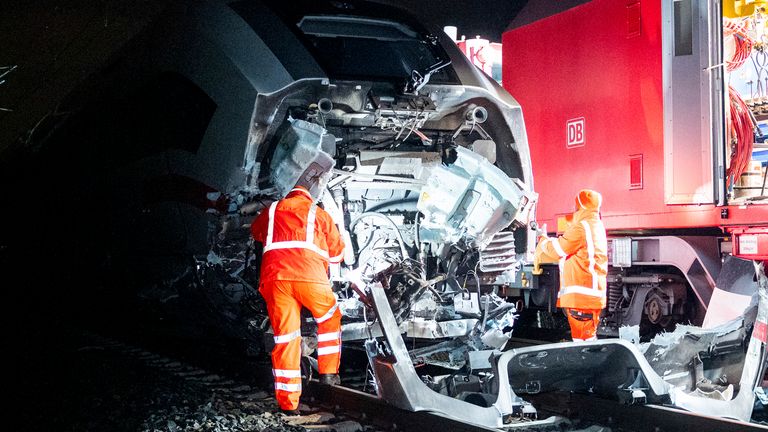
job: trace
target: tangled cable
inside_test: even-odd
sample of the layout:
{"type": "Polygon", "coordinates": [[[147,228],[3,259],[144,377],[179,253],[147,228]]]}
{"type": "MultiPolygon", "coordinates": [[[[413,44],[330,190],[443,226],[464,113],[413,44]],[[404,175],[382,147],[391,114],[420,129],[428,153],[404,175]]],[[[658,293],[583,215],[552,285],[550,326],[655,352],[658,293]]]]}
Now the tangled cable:
{"type": "Polygon", "coordinates": [[[733,185],[740,177],[742,173],[746,170],[751,158],[754,142],[754,136],[755,124],[750,109],[736,91],[729,85],[730,113],[728,121],[728,141],[731,145],[730,161],[727,171],[727,180],[729,185],[733,185]]]}
{"type": "Polygon", "coordinates": [[[741,67],[750,57],[754,44],[753,39],[748,35],[747,28],[744,22],[740,22],[733,20],[726,19],[724,22],[724,37],[732,37],[735,43],[735,49],[733,57],[725,62],[727,71],[733,71],[741,67]]]}

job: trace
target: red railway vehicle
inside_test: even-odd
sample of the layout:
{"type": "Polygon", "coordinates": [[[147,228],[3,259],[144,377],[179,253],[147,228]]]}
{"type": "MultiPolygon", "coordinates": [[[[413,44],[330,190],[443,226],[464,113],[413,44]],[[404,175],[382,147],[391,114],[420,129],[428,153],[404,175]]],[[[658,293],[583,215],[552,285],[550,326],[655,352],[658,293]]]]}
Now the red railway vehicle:
{"type": "MultiPolygon", "coordinates": [[[[768,43],[764,2],[709,2],[689,0],[593,0],[507,31],[503,36],[503,86],[518,100],[524,111],[535,181],[534,188],[540,195],[536,219],[552,229],[563,226],[564,216],[572,211],[573,196],[580,188],[594,188],[604,196],[602,215],[610,237],[609,304],[604,315],[603,333],[614,333],[620,325],[641,323],[642,329],[670,328],[676,321],[702,325],[711,299],[728,293],[745,302],[754,290],[752,264],[732,257],[768,261],[768,187],[765,180],[768,155],[768,43]]],[[[541,306],[552,299],[539,293],[530,297],[541,306]]],[[[543,8],[537,1],[528,8],[543,8]]]]}

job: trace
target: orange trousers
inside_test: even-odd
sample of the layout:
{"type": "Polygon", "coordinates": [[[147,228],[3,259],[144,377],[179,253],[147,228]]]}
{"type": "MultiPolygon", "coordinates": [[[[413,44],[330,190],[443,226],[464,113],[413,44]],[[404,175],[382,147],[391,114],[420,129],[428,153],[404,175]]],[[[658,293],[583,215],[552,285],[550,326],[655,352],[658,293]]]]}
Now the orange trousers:
{"type": "Polygon", "coordinates": [[[300,369],[301,353],[301,322],[300,313],[302,305],[311,312],[318,325],[318,367],[321,374],[338,374],[340,360],[341,334],[340,329],[341,317],[335,297],[328,283],[299,282],[295,281],[275,281],[262,283],[259,290],[266,301],[268,313],[274,333],[275,346],[271,354],[275,384],[275,395],[281,409],[293,410],[298,408],[301,391],[301,373],[300,369]]]}
{"type": "Polygon", "coordinates": [[[599,324],[600,319],[601,309],[583,309],[565,308],[564,311],[568,319],[571,331],[573,341],[586,341],[597,340],[596,332],[599,324]]]}

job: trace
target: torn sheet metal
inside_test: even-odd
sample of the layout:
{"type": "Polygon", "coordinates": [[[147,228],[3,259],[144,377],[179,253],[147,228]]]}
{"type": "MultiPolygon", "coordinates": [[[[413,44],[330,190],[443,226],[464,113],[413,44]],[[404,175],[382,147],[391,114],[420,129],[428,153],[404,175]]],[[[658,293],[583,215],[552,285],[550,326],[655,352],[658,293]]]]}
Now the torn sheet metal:
{"type": "Polygon", "coordinates": [[[710,304],[719,306],[715,308],[708,308],[702,326],[705,329],[711,329],[742,316],[752,302],[754,296],[728,292],[716,287],[713,292],[710,300],[710,304]]]}
{"type": "Polygon", "coordinates": [[[457,147],[457,159],[453,164],[434,168],[419,196],[417,207],[425,216],[421,228],[420,235],[423,241],[440,243],[449,242],[457,242],[464,237],[468,243],[483,249],[497,233],[515,221],[524,226],[530,221],[532,204],[536,196],[519,182],[512,182],[508,176],[482,156],[462,147],[457,147]]]}
{"type": "MultiPolygon", "coordinates": [[[[522,406],[531,407],[512,392],[509,387],[502,386],[495,402],[488,408],[478,406],[435,392],[424,383],[417,374],[403,340],[383,288],[379,282],[369,285],[371,297],[388,347],[383,347],[375,340],[370,340],[365,344],[371,366],[374,371],[378,385],[377,392],[379,396],[395,406],[412,411],[430,411],[465,421],[469,418],[475,424],[496,428],[504,426],[504,416],[522,410],[522,406]]],[[[499,367],[496,371],[501,382],[508,380],[506,367],[499,367]]]]}
{"type": "MultiPolygon", "coordinates": [[[[460,319],[456,320],[441,321],[429,320],[411,320],[405,321],[398,326],[400,333],[410,338],[429,339],[438,339],[463,337],[469,335],[477,324],[479,320],[473,319],[460,319]]],[[[354,322],[342,324],[342,341],[364,340],[374,337],[381,337],[383,335],[379,326],[363,322],[354,322]]]]}
{"type": "Polygon", "coordinates": [[[639,325],[635,325],[631,326],[623,326],[619,328],[619,339],[625,340],[633,344],[638,345],[640,344],[640,332],[639,325]]]}
{"type": "MultiPolygon", "coordinates": [[[[739,391],[734,397],[724,400],[717,400],[710,397],[703,397],[701,392],[691,391],[678,387],[671,390],[670,395],[673,404],[681,408],[700,413],[745,421],[750,421],[755,399],[755,390],[760,385],[766,365],[766,330],[768,326],[768,279],[765,274],[764,264],[755,264],[758,277],[758,302],[755,320],[743,319],[746,325],[754,323],[743,363],[742,372],[738,383],[739,391]]],[[[725,325],[733,325],[731,322],[725,325]]]]}
{"type": "MultiPolygon", "coordinates": [[[[756,393],[766,367],[766,333],[768,318],[768,280],[765,275],[763,264],[754,263],[758,280],[757,289],[748,301],[743,294],[733,294],[733,287],[719,295],[716,290],[707,313],[709,326],[701,327],[678,325],[674,331],[656,335],[650,342],[637,345],[657,375],[670,386],[669,393],[670,404],[693,412],[749,422],[752,414],[756,393]]],[[[638,326],[620,328],[620,338],[632,341],[639,341],[638,326]]],[[[752,286],[752,280],[748,277],[747,284],[752,286]]],[[[745,292],[744,286],[735,288],[745,292]]]]}
{"type": "Polygon", "coordinates": [[[324,188],[327,179],[323,182],[318,180],[322,175],[329,172],[334,167],[334,160],[331,155],[335,154],[335,137],[319,125],[302,120],[288,119],[288,126],[276,146],[271,163],[271,181],[277,189],[279,196],[285,196],[296,184],[301,182],[304,176],[310,176],[307,182],[308,189],[314,187],[319,189],[313,196],[319,196],[318,192],[324,188]]]}
{"type": "Polygon", "coordinates": [[[513,392],[521,395],[552,391],[578,391],[589,392],[601,397],[629,403],[664,402],[670,386],[660,378],[636,347],[628,342],[616,338],[577,343],[569,342],[514,349],[503,353],[498,361],[500,369],[503,363],[507,369],[508,382],[500,381],[500,385],[508,385],[513,392]]]}
{"type": "Polygon", "coordinates": [[[412,349],[409,353],[414,364],[424,364],[442,367],[448,369],[457,371],[461,369],[466,365],[468,354],[472,350],[464,340],[458,339],[444,341],[433,345],[420,348],[412,349]]]}
{"type": "Polygon", "coordinates": [[[450,337],[462,337],[468,335],[478,323],[478,319],[460,319],[456,320],[441,321],[427,320],[411,320],[406,322],[406,337],[428,339],[434,339],[450,337]]]}
{"type": "MultiPolygon", "coordinates": [[[[379,395],[394,405],[411,410],[430,410],[457,417],[456,412],[462,412],[461,419],[470,418],[483,425],[497,427],[499,419],[509,413],[536,409],[524,403],[523,395],[557,391],[587,392],[623,403],[651,403],[668,404],[699,413],[746,421],[750,419],[757,389],[766,363],[765,347],[768,327],[768,284],[761,269],[760,288],[755,305],[739,318],[712,329],[681,325],[675,332],[658,335],[652,342],[638,346],[626,340],[607,339],[578,343],[569,342],[515,349],[504,352],[490,350],[476,351],[458,338],[408,353],[386,299],[385,291],[378,283],[369,287],[385,342],[368,341],[367,352],[379,386],[379,395]],[[498,398],[490,403],[501,415],[490,415],[488,408],[460,406],[462,398],[439,393],[418,377],[413,366],[414,362],[437,364],[457,370],[462,367],[491,369],[499,392],[498,398]],[[725,381],[728,376],[740,376],[739,384],[725,381]],[[749,341],[746,356],[743,347],[747,336],[749,341]]],[[[499,323],[515,321],[511,310],[497,316],[499,323]]],[[[493,398],[493,394],[479,392],[478,397],[493,398]]],[[[633,340],[635,332],[630,330],[625,334],[633,340]]],[[[498,329],[502,324],[485,328],[498,329]]],[[[470,380],[467,385],[479,385],[470,380]]]]}
{"type": "Polygon", "coordinates": [[[494,357],[500,354],[500,352],[496,350],[483,350],[479,351],[469,351],[467,354],[467,363],[471,371],[490,371],[493,369],[494,357]]]}
{"type": "Polygon", "coordinates": [[[342,334],[342,342],[360,341],[383,336],[380,326],[371,324],[364,322],[355,322],[343,324],[341,328],[342,334]]]}
{"type": "MultiPolygon", "coordinates": [[[[480,330],[485,330],[480,339],[486,346],[498,349],[502,349],[510,339],[512,335],[512,330],[514,323],[518,316],[514,305],[509,304],[508,308],[496,317],[486,320],[486,327],[480,330]]],[[[491,315],[492,311],[485,314],[491,315]]]]}

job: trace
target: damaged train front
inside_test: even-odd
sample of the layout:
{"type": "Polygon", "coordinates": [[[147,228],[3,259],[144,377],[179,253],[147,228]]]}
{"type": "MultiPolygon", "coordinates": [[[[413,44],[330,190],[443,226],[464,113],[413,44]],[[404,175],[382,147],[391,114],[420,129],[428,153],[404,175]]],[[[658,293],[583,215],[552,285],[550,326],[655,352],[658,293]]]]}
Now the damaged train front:
{"type": "MultiPolygon", "coordinates": [[[[343,315],[342,339],[346,347],[362,346],[364,341],[384,336],[382,322],[393,322],[398,336],[414,341],[409,356],[415,364],[431,365],[445,374],[421,377],[427,386],[439,393],[462,399],[481,398],[493,392],[488,357],[509,340],[516,315],[516,305],[505,300],[493,289],[513,277],[526,258],[536,194],[528,188],[518,147],[525,144],[525,136],[514,136],[509,121],[520,113],[484,89],[450,85],[425,85],[416,94],[405,94],[396,87],[369,82],[348,82],[321,79],[299,81],[273,94],[258,95],[245,162],[246,186],[240,194],[250,196],[255,208],[285,195],[300,179],[315,178],[315,196],[337,225],[346,243],[344,263],[331,268],[330,275],[343,315]],[[386,320],[372,297],[374,287],[382,289],[388,304],[386,320]]],[[[390,349],[385,338],[380,340],[381,352],[368,351],[375,357],[390,349]]]]}

